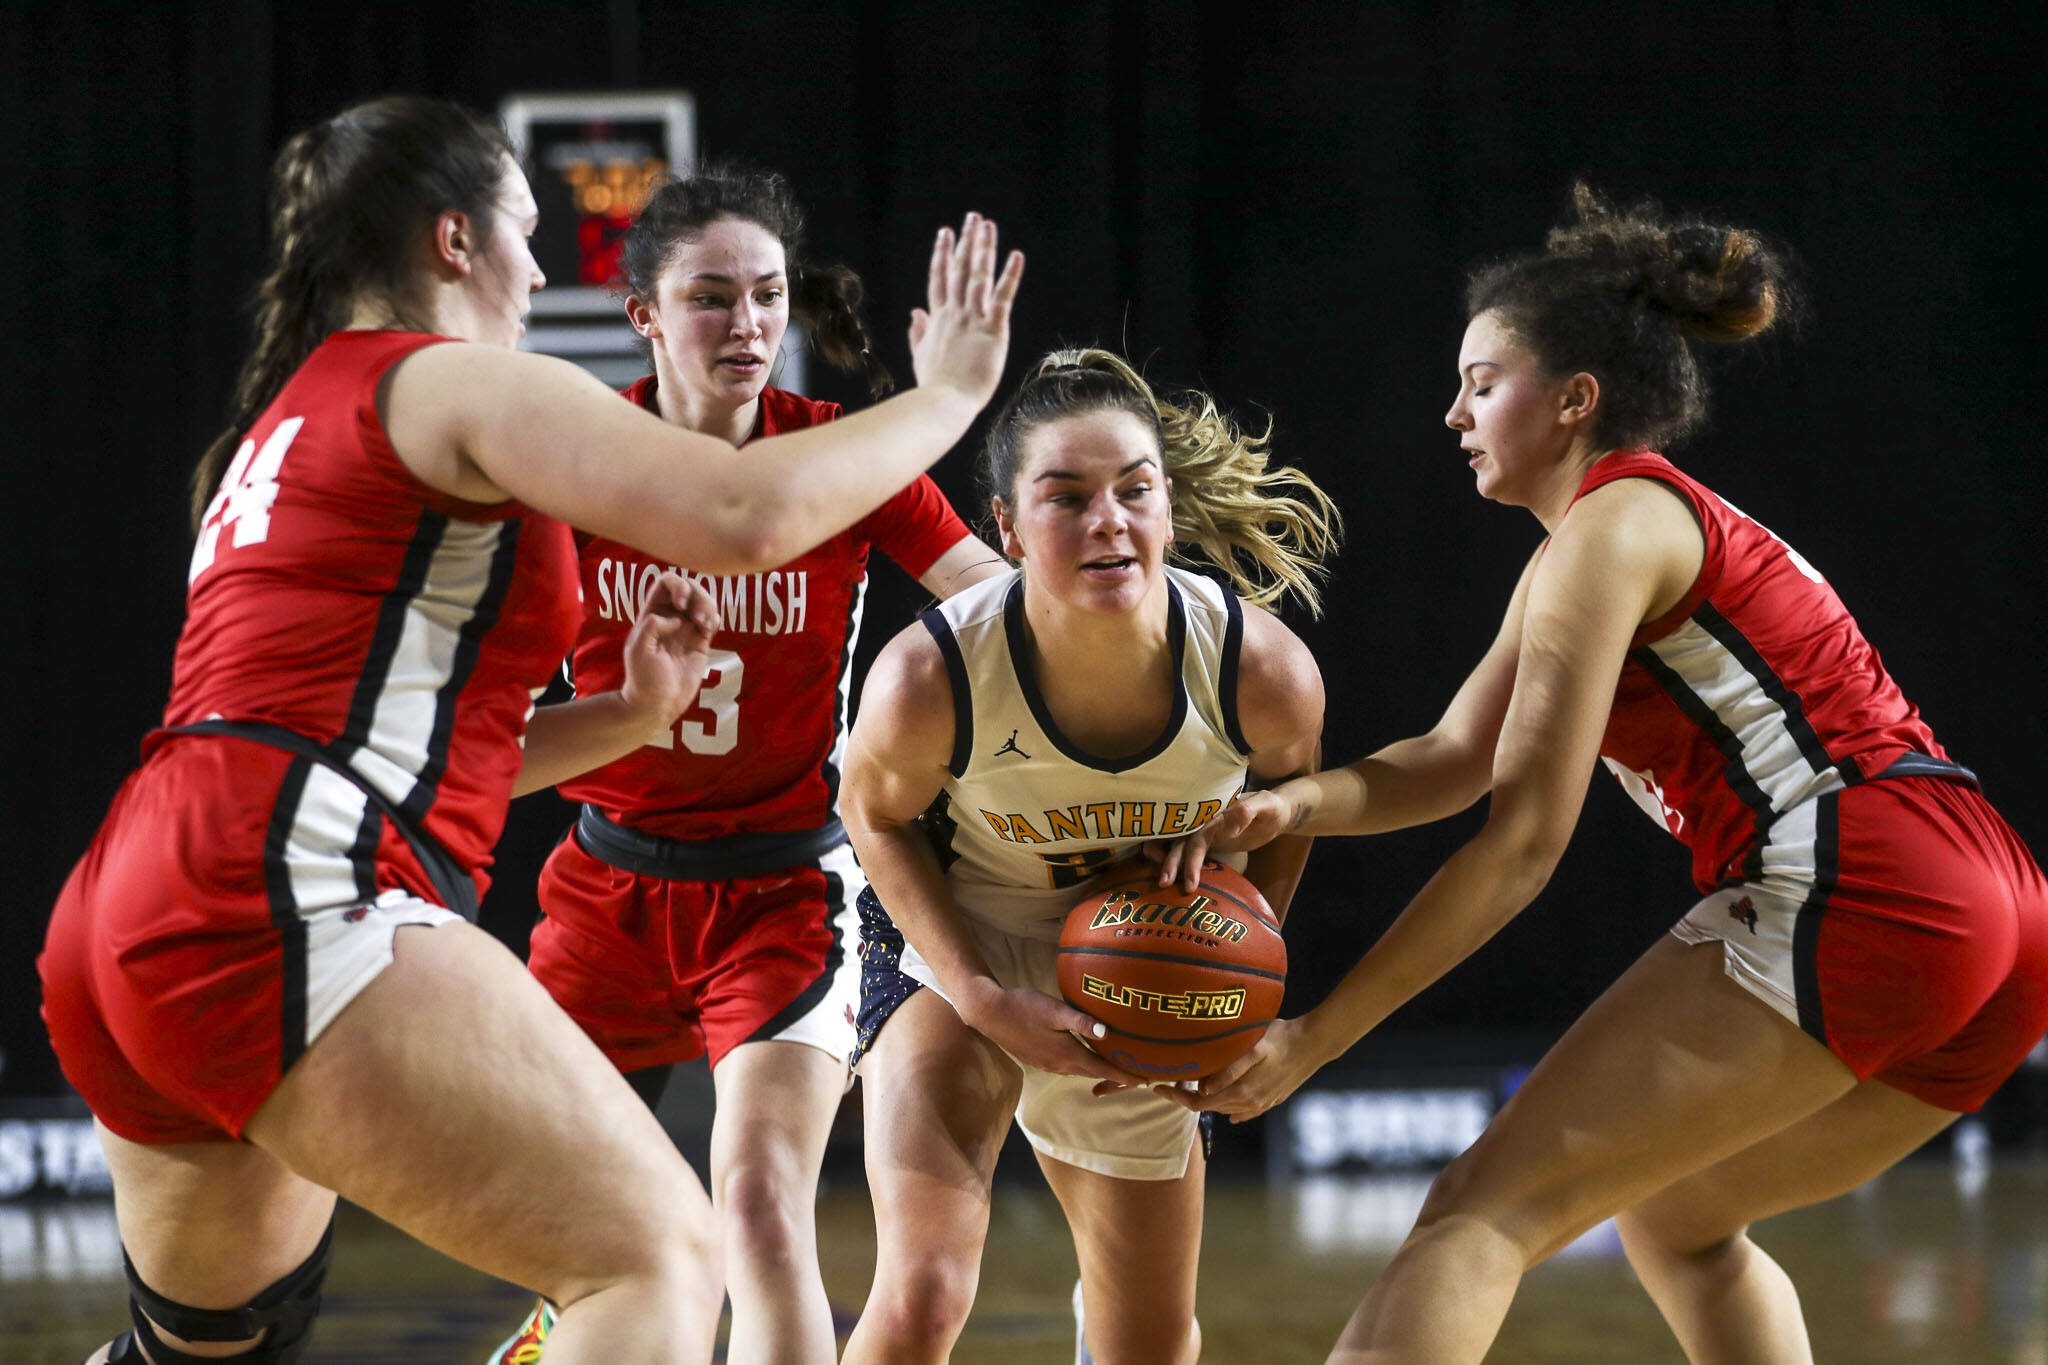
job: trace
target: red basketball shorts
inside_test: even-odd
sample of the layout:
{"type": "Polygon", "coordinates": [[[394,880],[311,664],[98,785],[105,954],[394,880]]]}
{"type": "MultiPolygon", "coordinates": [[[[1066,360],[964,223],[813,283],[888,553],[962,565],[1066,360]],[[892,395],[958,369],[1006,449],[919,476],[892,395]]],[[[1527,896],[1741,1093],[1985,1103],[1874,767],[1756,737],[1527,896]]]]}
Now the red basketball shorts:
{"type": "Polygon", "coordinates": [[[390,961],[397,927],[458,920],[455,914],[398,888],[378,892],[380,866],[362,844],[364,797],[345,779],[279,750],[232,738],[185,738],[166,743],[121,788],[100,831],[60,893],[38,964],[43,986],[42,1013],[63,1072],[108,1129],[135,1142],[158,1144],[235,1139],[293,1062],[390,961]]]}
{"type": "Polygon", "coordinates": [[[1815,799],[1780,821],[1811,821],[1811,867],[1717,890],[1696,904],[1672,932],[1689,942],[1722,942],[1729,976],[1829,1047],[1861,1079],[1877,1079],[1938,1107],[1965,1113],[1980,1107],[2048,1032],[2048,883],[2024,844],[1971,785],[1930,776],[1868,782],[1815,799]]]}
{"type": "Polygon", "coordinates": [[[866,884],[848,845],[841,844],[813,863],[722,881],[684,881],[621,870],[590,854],[573,833],[556,848],[542,871],[538,894],[544,913],[532,936],[529,969],[622,1072],[708,1055],[714,1068],[734,1047],[749,1041],[801,1041],[843,1060],[855,1041],[852,1014],[858,995],[856,895],[866,884]]]}

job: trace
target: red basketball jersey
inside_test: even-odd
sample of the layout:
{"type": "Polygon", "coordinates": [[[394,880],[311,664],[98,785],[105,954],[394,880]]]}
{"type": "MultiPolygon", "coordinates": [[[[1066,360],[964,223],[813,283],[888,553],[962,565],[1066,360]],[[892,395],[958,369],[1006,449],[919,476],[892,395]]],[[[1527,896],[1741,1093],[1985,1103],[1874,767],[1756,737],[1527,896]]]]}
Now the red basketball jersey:
{"type": "Polygon", "coordinates": [[[1914,706],[1905,699],[1832,589],[1813,566],[1771,532],[1652,452],[1613,452],[1592,466],[1577,496],[1620,478],[1649,478],[1668,485],[1690,504],[1704,534],[1705,554],[1698,578],[1678,605],[1637,632],[1623,668],[1601,748],[1603,760],[1641,807],[1693,850],[1695,881],[1701,889],[1780,874],[1809,879],[1826,850],[1817,850],[1811,798],[1876,776],[1907,753],[1947,759],[1914,706]]]}
{"type": "MultiPolygon", "coordinates": [[[[379,379],[398,360],[443,338],[408,332],[346,331],[332,334],[304,363],[247,433],[202,523],[190,567],[186,621],[177,647],[167,727],[213,717],[274,723],[331,746],[480,879],[502,827],[532,702],[574,638],[577,610],[571,537],[566,525],[512,503],[472,505],[430,488],[408,471],[390,444],[374,403],[379,379]]],[[[381,828],[378,858],[414,865],[401,837],[381,828]]],[[[147,753],[166,739],[158,730],[144,744],[147,753]]],[[[358,798],[348,818],[366,818],[358,798]]]]}
{"type": "MultiPolygon", "coordinates": [[[[562,796],[595,806],[616,821],[667,838],[701,840],[743,832],[784,832],[818,828],[831,818],[836,797],[853,647],[858,632],[869,549],[877,546],[915,578],[969,532],[929,476],[922,476],[854,527],[773,571],[732,577],[693,574],[715,597],[724,621],[698,701],[672,728],[664,743],[644,747],[560,786],[562,796]]],[[[613,540],[577,534],[585,615],[570,667],[578,692],[606,691],[622,683],[622,643],[658,573],[669,565],[613,540]]],[[[763,390],[755,439],[817,425],[839,417],[840,407],[769,387],[763,390]]],[[[651,375],[623,391],[625,397],[655,411],[655,381],[651,375]]]]}

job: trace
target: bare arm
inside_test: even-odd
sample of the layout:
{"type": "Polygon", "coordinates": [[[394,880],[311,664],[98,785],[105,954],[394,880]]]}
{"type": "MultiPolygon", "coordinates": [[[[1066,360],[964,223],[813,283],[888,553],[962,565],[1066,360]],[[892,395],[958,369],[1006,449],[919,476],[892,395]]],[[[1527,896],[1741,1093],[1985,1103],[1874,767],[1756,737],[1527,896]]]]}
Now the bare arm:
{"type": "MultiPolygon", "coordinates": [[[[1244,606],[1245,630],[1240,659],[1239,724],[1252,749],[1249,766],[1253,778],[1267,786],[1312,771],[1319,756],[1325,698],[1320,672],[1310,651],[1278,618],[1255,606],[1244,606]]],[[[1295,832],[1278,837],[1251,853],[1245,872],[1284,924],[1314,839],[1295,832]]],[[[1198,875],[1199,862],[1186,869],[1183,878],[1192,882],[1198,875]]],[[[1171,880],[1171,873],[1162,866],[1162,881],[1171,880]]]]}
{"type": "Polygon", "coordinates": [[[1455,966],[1528,904],[1547,883],[1577,821],[1613,701],[1615,685],[1633,633],[1677,582],[1681,593],[1699,565],[1699,532],[1680,503],[1642,481],[1624,481],[1596,491],[1573,508],[1531,578],[1513,689],[1493,761],[1492,800],[1486,825],[1428,883],[1315,1014],[1329,1055],[1334,1057],[1400,1005],[1455,966]]]}
{"type": "Polygon", "coordinates": [[[972,219],[957,242],[944,232],[933,253],[929,311],[919,310],[912,324],[913,360],[921,385],[862,413],[750,445],[743,459],[717,439],[674,427],[618,398],[594,378],[565,361],[478,345],[454,344],[425,348],[397,365],[383,399],[393,445],[428,485],[472,502],[518,501],[579,527],[710,574],[754,573],[786,562],[873,511],[958,441],[999,382],[1022,260],[1015,253],[998,280],[993,226],[972,219]]]}
{"type": "Polygon", "coordinates": [[[1640,481],[1624,481],[1596,491],[1575,507],[1526,581],[1526,600],[1512,689],[1492,762],[1492,801],[1486,826],[1447,862],[1323,1002],[1300,1019],[1276,1024],[1247,1063],[1215,1077],[1206,1104],[1241,1117],[1262,1112],[1290,1094],[1312,1071],[1341,1054],[1400,1005],[1448,972],[1527,905],[1546,884],[1576,822],[1613,700],[1614,686],[1636,627],[1683,591],[1700,564],[1699,531],[1678,501],[1640,481]]]}
{"type": "Polygon", "coordinates": [[[1011,566],[998,552],[976,536],[968,535],[946,550],[917,581],[936,598],[945,599],[981,581],[1007,572],[1011,566]]]}
{"type": "Polygon", "coordinates": [[[1400,740],[1350,764],[1297,776],[1270,789],[1252,792],[1217,815],[1209,824],[1163,854],[1162,877],[1185,876],[1212,850],[1258,849],[1284,835],[1373,834],[1433,821],[1465,809],[1489,789],[1493,755],[1513,687],[1529,585],[1538,561],[1533,555],[1519,580],[1496,638],[1434,728],[1424,734],[1400,740]]]}
{"type": "Polygon", "coordinates": [[[1125,1083],[1135,1080],[1078,1042],[1075,1033],[1101,1037],[1101,1024],[1062,1001],[1032,989],[1005,989],[996,981],[950,895],[936,857],[916,821],[943,789],[953,742],[953,705],[943,659],[923,626],[914,624],[885,646],[866,679],[859,715],[850,734],[840,808],[850,839],[875,892],[904,937],[928,962],[964,1023],[991,1038],[1020,1061],[1051,1071],[1125,1083]]]}

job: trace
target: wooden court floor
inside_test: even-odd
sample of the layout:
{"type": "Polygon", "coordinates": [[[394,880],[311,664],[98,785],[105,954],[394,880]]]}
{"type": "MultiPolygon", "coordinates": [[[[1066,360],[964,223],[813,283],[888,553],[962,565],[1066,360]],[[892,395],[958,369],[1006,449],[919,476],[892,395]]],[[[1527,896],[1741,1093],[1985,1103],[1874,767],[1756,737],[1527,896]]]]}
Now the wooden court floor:
{"type": "MultiPolygon", "coordinates": [[[[1869,1365],[2048,1365],[2048,1164],[2002,1163],[1983,1171],[1933,1161],[1901,1167],[1853,1196],[1775,1220],[1757,1234],[1799,1284],[1819,1361],[1869,1365]]],[[[1319,1362],[1360,1293],[1403,1234],[1427,1186],[1427,1177],[1358,1177],[1211,1186],[1200,1305],[1209,1362],[1319,1362]]],[[[359,1211],[345,1210],[312,1362],[478,1362],[524,1311],[526,1295],[441,1258],[359,1211]]],[[[0,1204],[0,1362],[74,1365],[122,1323],[118,1243],[108,1203],[0,1204]]],[[[954,1357],[960,1364],[1071,1361],[1073,1255],[1057,1208],[1042,1188],[1026,1181],[1000,1186],[976,1310],[954,1357]]],[[[1601,1229],[1527,1279],[1491,1360],[1503,1362],[1677,1362],[1683,1360],[1621,1258],[1611,1229],[1601,1229]]],[[[844,1331],[857,1311],[873,1269],[873,1223],[864,1188],[845,1181],[822,1194],[820,1238],[827,1284],[844,1331]]]]}

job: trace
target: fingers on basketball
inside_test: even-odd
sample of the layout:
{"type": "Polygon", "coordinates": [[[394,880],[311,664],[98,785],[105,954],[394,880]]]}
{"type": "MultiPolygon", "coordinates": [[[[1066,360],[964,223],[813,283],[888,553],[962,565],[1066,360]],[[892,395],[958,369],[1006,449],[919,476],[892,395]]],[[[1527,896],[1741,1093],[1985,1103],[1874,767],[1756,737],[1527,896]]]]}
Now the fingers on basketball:
{"type": "Polygon", "coordinates": [[[1240,874],[1218,866],[1205,866],[1193,891],[1159,887],[1150,866],[1140,864],[1110,884],[1095,888],[1071,910],[1063,926],[1058,962],[1060,986],[1069,1003],[1104,1022],[1107,1035],[1092,1044],[1110,1063],[1147,1081],[1177,1082],[1215,1075],[1251,1050],[1278,1012],[1285,987],[1286,953],[1277,922],[1255,887],[1240,874]]]}

